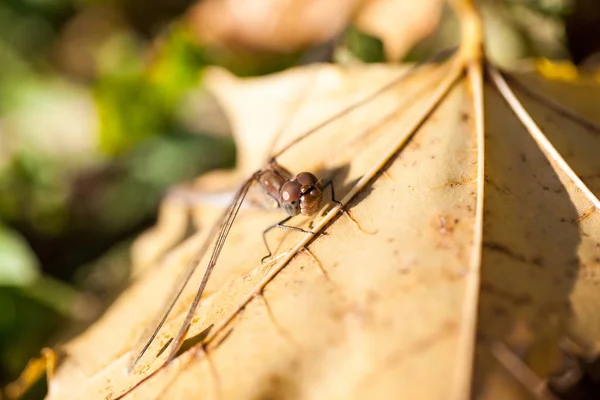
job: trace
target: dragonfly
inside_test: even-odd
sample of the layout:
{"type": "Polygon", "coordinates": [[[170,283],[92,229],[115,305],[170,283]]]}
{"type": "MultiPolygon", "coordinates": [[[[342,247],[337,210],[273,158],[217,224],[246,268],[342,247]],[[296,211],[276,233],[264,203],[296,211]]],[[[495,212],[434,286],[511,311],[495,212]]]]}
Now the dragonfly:
{"type": "Polygon", "coordinates": [[[263,241],[268,251],[268,255],[262,258],[263,262],[272,255],[267,239],[267,233],[275,228],[280,228],[308,233],[315,236],[316,232],[285,224],[292,218],[299,215],[311,216],[318,212],[324,204],[323,192],[329,188],[331,201],[340,205],[339,211],[357,223],[344,208],[343,204],[336,200],[333,184],[331,180],[324,183],[311,172],[302,172],[294,174],[277,162],[277,158],[296,144],[317,132],[327,125],[341,118],[393,88],[413,73],[415,69],[425,64],[439,60],[455,51],[449,48],[436,54],[428,60],[415,65],[407,71],[391,81],[295,138],[273,155],[265,166],[255,172],[241,184],[229,205],[213,225],[202,247],[192,259],[171,296],[154,329],[137,354],[130,365],[128,372],[132,372],[146,353],[157,336],[184,290],[187,284],[210,245],[216,237],[209,260],[193,300],[189,307],[185,318],[176,336],[168,345],[170,348],[165,365],[175,358],[190,328],[192,319],[211,275],[216,265],[228,235],[249,190],[254,184],[258,184],[271,199],[289,215],[263,231],[263,241]]]}

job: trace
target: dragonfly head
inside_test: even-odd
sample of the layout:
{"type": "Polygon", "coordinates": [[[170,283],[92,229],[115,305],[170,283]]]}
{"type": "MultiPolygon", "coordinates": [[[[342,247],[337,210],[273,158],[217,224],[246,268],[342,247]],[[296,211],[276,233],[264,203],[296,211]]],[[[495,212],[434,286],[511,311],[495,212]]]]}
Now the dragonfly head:
{"type": "Polygon", "coordinates": [[[282,186],[280,196],[281,200],[281,204],[284,209],[289,215],[294,216],[300,214],[307,215],[311,215],[317,212],[320,208],[322,204],[322,191],[320,187],[319,182],[315,175],[307,172],[302,172],[293,179],[287,182],[282,186]]]}

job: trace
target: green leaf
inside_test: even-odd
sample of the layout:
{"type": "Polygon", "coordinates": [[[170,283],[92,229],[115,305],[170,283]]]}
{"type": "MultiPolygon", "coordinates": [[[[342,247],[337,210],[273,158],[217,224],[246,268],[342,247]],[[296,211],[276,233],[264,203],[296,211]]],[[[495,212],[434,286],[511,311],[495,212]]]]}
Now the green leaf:
{"type": "Polygon", "coordinates": [[[25,286],[30,284],[36,280],[39,276],[39,269],[38,262],[24,239],[15,232],[4,227],[0,226],[0,285],[19,286],[25,286]]]}

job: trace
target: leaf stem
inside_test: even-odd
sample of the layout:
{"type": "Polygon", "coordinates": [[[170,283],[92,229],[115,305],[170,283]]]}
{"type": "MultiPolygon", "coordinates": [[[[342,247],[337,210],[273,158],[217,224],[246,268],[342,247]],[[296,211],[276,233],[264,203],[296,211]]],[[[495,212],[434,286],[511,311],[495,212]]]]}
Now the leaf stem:
{"type": "Polygon", "coordinates": [[[473,63],[481,63],[484,53],[484,36],[483,25],[481,16],[476,7],[473,0],[449,0],[450,5],[453,7],[460,21],[461,29],[461,43],[459,53],[466,65],[473,63]]]}

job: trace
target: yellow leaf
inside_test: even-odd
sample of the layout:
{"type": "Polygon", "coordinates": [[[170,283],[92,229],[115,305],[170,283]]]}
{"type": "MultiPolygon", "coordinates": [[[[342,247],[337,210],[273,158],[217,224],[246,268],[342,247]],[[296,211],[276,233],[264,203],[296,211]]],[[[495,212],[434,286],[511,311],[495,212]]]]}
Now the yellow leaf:
{"type": "Polygon", "coordinates": [[[58,356],[54,350],[47,348],[41,349],[41,356],[30,360],[17,380],[9,384],[4,390],[7,399],[16,399],[21,397],[40,379],[46,374],[50,382],[53,378],[58,356]]]}
{"type": "Polygon", "coordinates": [[[576,67],[572,63],[568,62],[554,62],[547,59],[542,59],[537,61],[536,66],[540,73],[548,79],[562,80],[569,81],[575,81],[578,79],[579,73],[576,67]]]}

